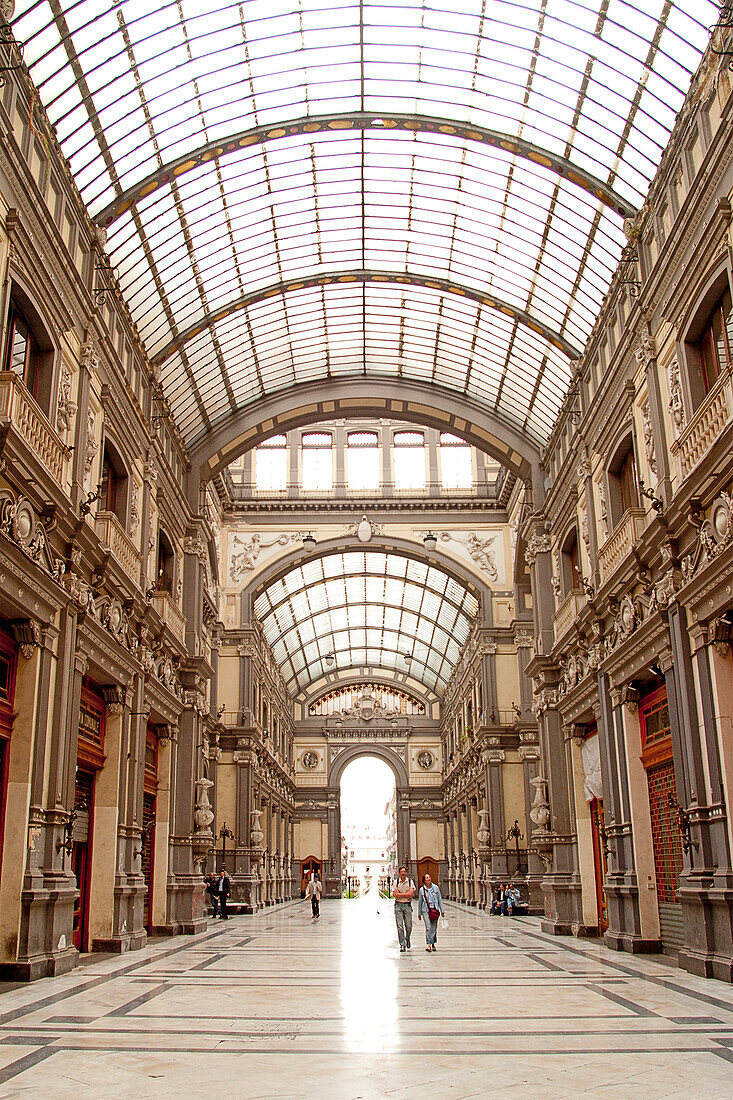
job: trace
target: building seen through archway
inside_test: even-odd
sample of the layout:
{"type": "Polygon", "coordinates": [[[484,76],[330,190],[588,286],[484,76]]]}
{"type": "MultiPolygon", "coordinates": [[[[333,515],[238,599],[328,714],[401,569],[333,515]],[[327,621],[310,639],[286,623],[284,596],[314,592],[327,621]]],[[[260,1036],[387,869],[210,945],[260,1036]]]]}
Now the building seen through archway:
{"type": "Polygon", "coordinates": [[[393,880],[396,873],[396,842],[392,842],[396,832],[396,795],[395,776],[387,764],[380,760],[366,756],[349,764],[342,775],[340,786],[340,810],[342,841],[341,884],[348,894],[379,886],[386,888],[388,880],[393,880]]]}
{"type": "Polygon", "coordinates": [[[343,790],[366,757],[393,775],[378,868],[431,874],[454,904],[485,910],[509,878],[547,934],[600,938],[613,951],[662,952],[696,975],[733,979],[733,665],[733,388],[729,29],[714,2],[534,5],[344,3],[327,11],[304,1],[296,18],[251,1],[205,13],[166,0],[156,9],[82,2],[5,4],[0,15],[2,157],[0,161],[0,841],[0,974],[16,981],[62,974],[86,953],[137,950],[154,934],[196,934],[207,927],[203,874],[225,865],[235,911],[249,915],[299,896],[317,872],[327,898],[338,898],[368,839],[345,827],[343,790]]]}

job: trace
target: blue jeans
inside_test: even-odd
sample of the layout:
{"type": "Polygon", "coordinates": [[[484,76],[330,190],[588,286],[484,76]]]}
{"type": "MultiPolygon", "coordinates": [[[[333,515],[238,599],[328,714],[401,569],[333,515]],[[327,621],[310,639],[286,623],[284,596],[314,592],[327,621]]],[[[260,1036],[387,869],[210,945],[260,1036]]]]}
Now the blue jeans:
{"type": "Polygon", "coordinates": [[[426,942],[428,946],[435,944],[437,939],[438,920],[432,922],[427,916],[424,919],[426,938],[426,942]]]}

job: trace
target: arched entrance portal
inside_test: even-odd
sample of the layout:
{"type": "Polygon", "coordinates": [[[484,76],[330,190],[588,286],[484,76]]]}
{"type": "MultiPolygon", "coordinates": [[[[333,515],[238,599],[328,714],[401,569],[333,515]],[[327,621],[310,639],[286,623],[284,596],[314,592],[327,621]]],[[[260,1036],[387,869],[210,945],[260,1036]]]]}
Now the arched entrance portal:
{"type": "Polygon", "coordinates": [[[397,860],[396,817],[396,789],[395,774],[384,760],[368,755],[353,760],[343,771],[340,784],[340,814],[342,847],[341,870],[342,881],[351,895],[355,889],[362,891],[393,877],[397,860]]]}
{"type": "Polygon", "coordinates": [[[328,861],[324,884],[328,897],[341,896],[343,888],[341,871],[342,861],[342,814],[341,781],[350,766],[365,758],[368,762],[383,763],[393,775],[394,805],[394,843],[397,860],[404,860],[409,852],[409,780],[404,758],[404,750],[401,746],[391,747],[368,741],[368,733],[365,729],[364,741],[358,744],[345,746],[330,746],[328,771],[327,801],[329,806],[328,821],[328,861]]]}

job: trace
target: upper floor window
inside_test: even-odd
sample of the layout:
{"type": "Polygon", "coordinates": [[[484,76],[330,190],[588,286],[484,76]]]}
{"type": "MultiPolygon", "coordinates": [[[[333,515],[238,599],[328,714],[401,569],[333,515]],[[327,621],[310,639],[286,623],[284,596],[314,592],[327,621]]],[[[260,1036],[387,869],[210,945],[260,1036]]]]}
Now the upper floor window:
{"type": "Polygon", "coordinates": [[[618,451],[614,460],[609,467],[609,479],[611,522],[614,527],[618,524],[622,517],[628,510],[639,506],[639,499],[637,470],[632,440],[628,438],[618,451]]]}
{"type": "Polygon", "coordinates": [[[368,431],[348,432],[347,441],[347,488],[353,492],[376,492],[379,488],[380,471],[379,464],[379,440],[376,432],[368,431]]]}
{"type": "Polygon", "coordinates": [[[472,454],[471,447],[463,439],[448,433],[440,433],[440,457],[441,483],[443,489],[471,489],[473,482],[472,454]]]}
{"type": "Polygon", "coordinates": [[[730,290],[726,289],[714,307],[700,337],[698,344],[700,359],[700,372],[702,385],[705,395],[712,389],[721,373],[730,368],[733,363],[733,356],[730,352],[733,348],[733,306],[730,290]]]}
{"type": "Polygon", "coordinates": [[[170,541],[164,532],[160,530],[158,538],[158,552],[156,576],[156,588],[160,591],[164,591],[174,596],[173,588],[174,582],[174,552],[170,541]]]}
{"type": "Polygon", "coordinates": [[[102,464],[100,502],[101,510],[112,513],[124,524],[126,520],[126,501],[127,475],[123,464],[118,456],[109,443],[105,443],[102,464]]]}
{"type": "Polygon", "coordinates": [[[266,440],[255,449],[255,487],[258,492],[282,492],[287,488],[288,461],[287,439],[285,435],[275,435],[266,440]]]}
{"type": "Polygon", "coordinates": [[[572,590],[580,587],[581,575],[580,567],[577,528],[573,527],[568,534],[562,547],[561,554],[562,585],[564,594],[569,594],[572,590]]]}
{"type": "Polygon", "coordinates": [[[22,379],[30,393],[37,399],[38,396],[41,367],[41,351],[30,325],[23,313],[12,303],[10,311],[4,369],[15,374],[22,379]]]}
{"type": "Polygon", "coordinates": [[[423,432],[399,431],[394,434],[394,481],[396,490],[424,490],[426,486],[425,441],[423,432]]]}
{"type": "Polygon", "coordinates": [[[302,487],[304,491],[319,492],[331,492],[333,484],[333,461],[332,457],[333,445],[331,433],[315,432],[303,435],[301,440],[302,458],[302,487]]]}

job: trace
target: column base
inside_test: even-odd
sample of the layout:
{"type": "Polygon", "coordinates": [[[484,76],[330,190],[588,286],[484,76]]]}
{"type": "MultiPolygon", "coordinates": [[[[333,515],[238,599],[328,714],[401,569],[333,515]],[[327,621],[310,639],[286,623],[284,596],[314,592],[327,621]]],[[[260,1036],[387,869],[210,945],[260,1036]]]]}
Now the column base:
{"type": "Polygon", "coordinates": [[[106,938],[97,938],[93,939],[91,947],[92,952],[114,953],[121,954],[140,949],[147,945],[147,931],[140,932],[106,938]]]}
{"type": "Polygon", "coordinates": [[[657,939],[645,939],[638,935],[611,931],[605,931],[603,941],[606,946],[613,950],[634,954],[659,954],[662,950],[661,940],[657,939]]]}
{"type": "Polygon", "coordinates": [[[0,980],[11,982],[31,982],[44,978],[57,977],[67,973],[79,966],[79,952],[73,947],[60,952],[40,955],[20,961],[0,963],[0,980]]]}
{"type": "Polygon", "coordinates": [[[733,984],[733,958],[701,952],[695,952],[688,949],[682,949],[678,955],[678,965],[683,969],[699,977],[713,978],[733,984]]]}

